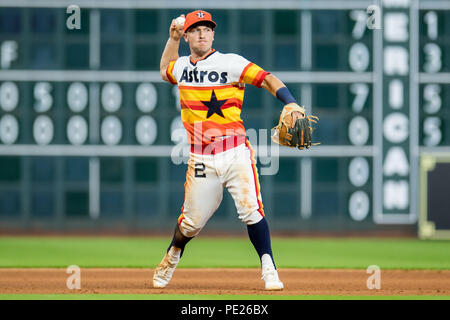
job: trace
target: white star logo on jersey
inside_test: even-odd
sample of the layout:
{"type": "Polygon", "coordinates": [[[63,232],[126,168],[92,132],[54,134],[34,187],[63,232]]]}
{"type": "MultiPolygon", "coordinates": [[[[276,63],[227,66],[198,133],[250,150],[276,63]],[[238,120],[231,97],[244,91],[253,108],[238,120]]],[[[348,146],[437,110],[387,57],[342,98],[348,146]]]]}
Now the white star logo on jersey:
{"type": "Polygon", "coordinates": [[[203,18],[204,17],[204,13],[202,12],[198,12],[197,14],[198,18],[203,18]]]}

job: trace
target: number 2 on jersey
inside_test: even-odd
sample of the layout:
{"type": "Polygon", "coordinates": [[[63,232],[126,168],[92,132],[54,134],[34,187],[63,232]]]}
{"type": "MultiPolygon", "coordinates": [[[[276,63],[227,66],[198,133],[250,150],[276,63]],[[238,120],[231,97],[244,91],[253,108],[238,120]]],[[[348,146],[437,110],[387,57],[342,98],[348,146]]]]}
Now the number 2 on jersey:
{"type": "Polygon", "coordinates": [[[205,169],[205,165],[202,163],[195,163],[195,177],[202,178],[206,178],[206,175],[204,171],[205,169]]]}

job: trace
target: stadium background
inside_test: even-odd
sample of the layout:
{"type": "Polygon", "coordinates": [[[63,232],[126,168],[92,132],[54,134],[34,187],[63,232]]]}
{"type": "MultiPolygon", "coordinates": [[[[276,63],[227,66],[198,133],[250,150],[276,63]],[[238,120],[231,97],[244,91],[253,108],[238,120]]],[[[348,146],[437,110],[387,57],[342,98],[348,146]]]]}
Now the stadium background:
{"type": "MultiPolygon", "coordinates": [[[[171,19],[201,7],[210,12],[218,25],[214,45],[216,50],[241,54],[283,80],[297,99],[308,111],[320,117],[320,124],[315,136],[321,145],[303,153],[280,148],[279,170],[277,175],[260,175],[263,200],[272,231],[281,233],[290,231],[335,232],[394,230],[416,235],[419,213],[419,157],[423,154],[448,152],[450,115],[447,107],[450,97],[450,6],[448,1],[330,1],[228,1],[220,4],[214,1],[52,1],[0,0],[0,44],[1,48],[0,99],[0,223],[2,230],[117,230],[149,232],[171,230],[182,206],[186,165],[172,163],[173,129],[180,126],[179,107],[175,88],[159,79],[159,60],[168,36],[168,27],[171,19]],[[390,13],[406,17],[406,38],[402,32],[390,34],[385,28],[369,29],[366,24],[369,15],[366,10],[372,4],[380,6],[383,19],[390,13]],[[410,169],[406,173],[386,175],[383,170],[390,146],[401,149],[410,169]],[[388,46],[402,47],[407,53],[407,70],[390,73],[383,62],[388,46]],[[394,142],[388,140],[383,132],[387,117],[395,111],[407,117],[407,128],[394,129],[394,142]],[[406,201],[386,200],[385,189],[390,180],[407,187],[406,201]],[[65,9],[73,3],[81,7],[81,29],[68,30],[65,22],[70,15],[65,9]]],[[[271,129],[277,121],[282,105],[265,91],[247,86],[242,118],[247,129],[271,129]]],[[[242,230],[231,197],[225,191],[223,203],[204,230],[223,231],[242,230]]],[[[188,54],[188,47],[182,43],[181,55],[188,54]]]]}

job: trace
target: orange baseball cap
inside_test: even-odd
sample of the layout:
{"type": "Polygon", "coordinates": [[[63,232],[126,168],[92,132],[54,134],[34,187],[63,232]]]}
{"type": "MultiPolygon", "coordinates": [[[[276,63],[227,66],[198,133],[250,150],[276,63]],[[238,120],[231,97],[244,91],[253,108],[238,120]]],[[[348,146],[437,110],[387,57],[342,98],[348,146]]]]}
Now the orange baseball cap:
{"type": "Polygon", "coordinates": [[[194,11],[187,14],[184,25],[184,29],[185,33],[191,26],[200,22],[208,22],[215,28],[217,24],[212,20],[212,18],[211,14],[205,11],[201,10],[196,10],[198,11],[194,11]]]}

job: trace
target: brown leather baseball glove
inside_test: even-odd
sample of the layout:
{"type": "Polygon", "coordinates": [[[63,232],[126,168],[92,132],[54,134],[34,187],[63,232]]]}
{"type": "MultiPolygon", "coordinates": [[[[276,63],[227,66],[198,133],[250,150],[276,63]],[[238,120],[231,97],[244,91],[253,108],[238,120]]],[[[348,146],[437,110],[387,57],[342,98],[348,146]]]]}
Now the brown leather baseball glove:
{"type": "Polygon", "coordinates": [[[281,145],[294,148],[297,148],[301,150],[305,148],[308,149],[313,145],[317,145],[320,143],[312,143],[312,135],[313,129],[311,125],[313,123],[318,123],[319,118],[315,116],[306,116],[305,108],[299,106],[295,103],[290,103],[285,105],[281,113],[278,125],[273,128],[274,132],[271,138],[275,142],[281,145]]]}

